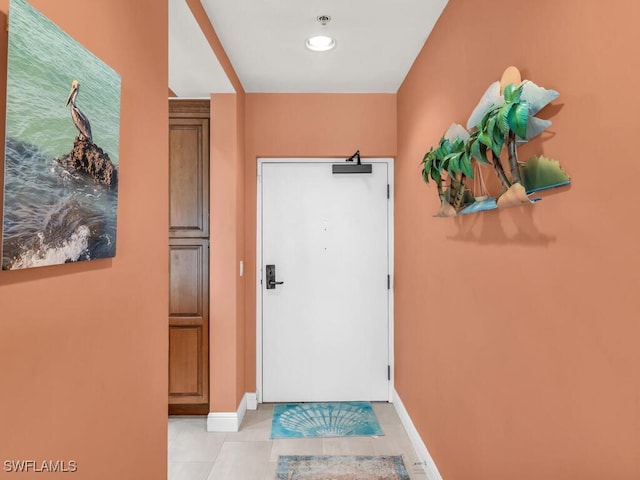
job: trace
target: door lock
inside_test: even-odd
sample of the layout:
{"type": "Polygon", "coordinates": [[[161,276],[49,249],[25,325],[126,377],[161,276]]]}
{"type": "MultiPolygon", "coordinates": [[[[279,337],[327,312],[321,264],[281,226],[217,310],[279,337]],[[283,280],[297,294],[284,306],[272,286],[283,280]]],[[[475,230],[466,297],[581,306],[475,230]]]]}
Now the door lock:
{"type": "Polygon", "coordinates": [[[266,288],[269,289],[275,289],[277,285],[281,285],[285,282],[281,281],[276,281],[276,274],[275,265],[266,265],[266,280],[267,284],[266,288]]]}

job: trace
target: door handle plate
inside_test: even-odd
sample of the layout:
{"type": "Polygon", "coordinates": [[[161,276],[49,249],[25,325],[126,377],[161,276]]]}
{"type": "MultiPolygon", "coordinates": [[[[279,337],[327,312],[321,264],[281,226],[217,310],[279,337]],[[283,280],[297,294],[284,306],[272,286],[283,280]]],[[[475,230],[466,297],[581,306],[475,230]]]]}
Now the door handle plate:
{"type": "Polygon", "coordinates": [[[281,281],[276,281],[276,274],[275,265],[266,265],[266,283],[267,281],[266,289],[275,289],[277,285],[281,285],[285,282],[281,281]]]}

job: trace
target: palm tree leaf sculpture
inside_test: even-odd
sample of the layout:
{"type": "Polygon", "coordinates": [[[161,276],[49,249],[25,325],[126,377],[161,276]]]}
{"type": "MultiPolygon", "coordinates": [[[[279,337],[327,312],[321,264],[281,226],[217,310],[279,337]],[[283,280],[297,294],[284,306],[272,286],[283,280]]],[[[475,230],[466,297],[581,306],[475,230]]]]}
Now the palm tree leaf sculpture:
{"type": "Polygon", "coordinates": [[[465,213],[466,207],[475,200],[466,187],[466,178],[473,178],[473,162],[492,165],[503,191],[492,208],[530,202],[526,191],[533,191],[569,183],[569,178],[560,168],[557,162],[541,157],[534,157],[537,161],[523,163],[519,161],[517,149],[519,145],[539,135],[551,125],[551,121],[534,117],[539,111],[560,95],[557,91],[545,89],[528,80],[522,81],[518,69],[510,66],[503,75],[502,80],[491,84],[472,113],[467,123],[468,132],[461,125],[453,124],[440,140],[438,146],[429,150],[422,159],[422,176],[427,184],[431,178],[436,184],[441,205],[439,216],[451,216],[460,212],[465,213]],[[542,183],[524,186],[523,178],[530,182],[532,178],[554,178],[559,180],[553,186],[542,183]],[[507,147],[508,174],[503,165],[501,153],[507,147]],[[528,168],[526,177],[521,173],[528,168]],[[546,171],[538,173],[541,169],[546,171]]]}
{"type": "Polygon", "coordinates": [[[474,178],[472,162],[473,158],[470,149],[470,135],[461,125],[453,124],[440,140],[438,145],[434,150],[433,146],[424,156],[422,162],[423,166],[422,173],[425,182],[429,184],[429,178],[433,179],[436,184],[441,204],[440,216],[453,216],[464,206],[474,200],[466,187],[466,178],[474,178]],[[445,191],[444,185],[448,180],[448,187],[445,191]]]}
{"type": "Polygon", "coordinates": [[[516,88],[514,84],[509,84],[505,89],[503,103],[491,105],[477,126],[479,133],[479,141],[492,151],[493,163],[497,175],[505,190],[510,188],[513,183],[521,183],[516,146],[516,136],[526,138],[527,123],[530,115],[529,110],[529,103],[521,98],[523,89],[523,84],[516,88]],[[511,179],[506,176],[500,157],[504,144],[507,145],[511,179]]]}

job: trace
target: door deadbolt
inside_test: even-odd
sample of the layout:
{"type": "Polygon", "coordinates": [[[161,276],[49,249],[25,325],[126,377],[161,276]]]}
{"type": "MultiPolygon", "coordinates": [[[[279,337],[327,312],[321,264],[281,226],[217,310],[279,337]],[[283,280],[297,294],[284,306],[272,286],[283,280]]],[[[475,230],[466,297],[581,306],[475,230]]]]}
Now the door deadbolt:
{"type": "Polygon", "coordinates": [[[277,285],[281,285],[285,282],[281,281],[276,281],[276,274],[275,265],[266,265],[266,280],[267,284],[266,288],[269,289],[275,289],[277,285]]]}

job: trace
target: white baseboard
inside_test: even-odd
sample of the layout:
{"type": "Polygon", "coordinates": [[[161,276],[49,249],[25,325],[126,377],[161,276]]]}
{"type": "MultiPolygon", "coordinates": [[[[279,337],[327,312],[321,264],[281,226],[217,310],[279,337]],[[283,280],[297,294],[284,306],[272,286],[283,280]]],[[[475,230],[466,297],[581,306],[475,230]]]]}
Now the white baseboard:
{"type": "Polygon", "coordinates": [[[412,421],[397,392],[394,389],[394,395],[393,404],[404,427],[407,433],[426,474],[428,480],[443,480],[425,444],[412,421]]]}
{"type": "Polygon", "coordinates": [[[248,393],[250,392],[246,393],[247,405],[247,410],[256,410],[258,406],[257,395],[257,393],[248,393]]]}
{"type": "Polygon", "coordinates": [[[207,421],[207,432],[238,432],[241,421],[239,419],[238,414],[234,412],[212,412],[208,414],[207,421]]]}
{"type": "Polygon", "coordinates": [[[209,412],[207,419],[207,431],[212,432],[238,432],[240,428],[243,419],[246,413],[247,409],[255,410],[257,407],[257,398],[255,393],[246,393],[241,400],[236,412],[209,412]]]}

